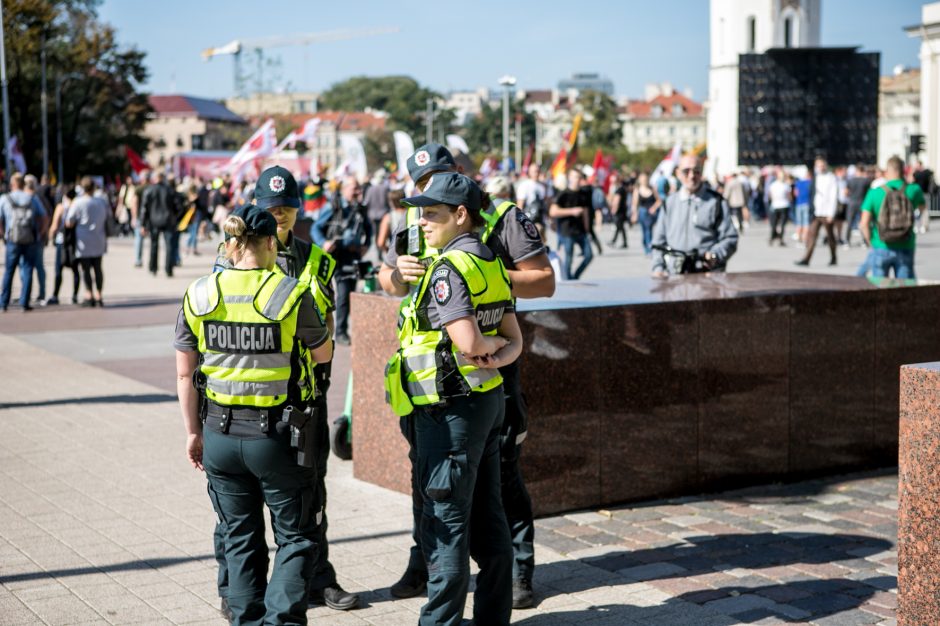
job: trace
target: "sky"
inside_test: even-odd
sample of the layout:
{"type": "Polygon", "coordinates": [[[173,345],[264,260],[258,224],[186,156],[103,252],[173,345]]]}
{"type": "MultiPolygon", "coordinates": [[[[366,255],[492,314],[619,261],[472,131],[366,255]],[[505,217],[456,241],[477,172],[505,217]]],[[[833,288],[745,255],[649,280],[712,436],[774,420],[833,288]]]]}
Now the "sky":
{"type": "MultiPolygon", "coordinates": [[[[398,27],[399,32],[352,40],[271,49],[265,54],[279,66],[265,72],[279,79],[270,86],[278,90],[319,92],[351,76],[409,75],[438,92],[498,86],[499,76],[516,75],[520,89],[551,88],[574,72],[596,72],[613,80],[616,94],[640,99],[647,83],[669,82],[679,89],[691,88],[696,100],[707,97],[709,47],[708,0],[594,0],[590,2],[547,0],[487,0],[434,4],[412,0],[359,0],[354,2],[211,0],[168,0],[149,6],[134,0],[104,0],[98,16],[117,28],[119,42],[145,50],[150,77],[145,89],[156,94],[176,93],[219,99],[233,95],[233,60],[225,55],[204,63],[199,52],[238,39],[244,40],[351,28],[398,27]]],[[[822,0],[821,38],[823,46],[861,46],[863,50],[881,52],[882,75],[897,65],[918,67],[919,39],[908,37],[901,28],[920,23],[922,1],[916,0],[822,0]]]]}

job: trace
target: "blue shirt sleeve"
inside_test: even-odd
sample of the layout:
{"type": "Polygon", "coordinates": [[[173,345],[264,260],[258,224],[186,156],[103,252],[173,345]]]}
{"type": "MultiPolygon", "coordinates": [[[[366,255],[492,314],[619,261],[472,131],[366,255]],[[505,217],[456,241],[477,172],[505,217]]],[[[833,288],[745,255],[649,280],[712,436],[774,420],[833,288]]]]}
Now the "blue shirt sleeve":
{"type": "Polygon", "coordinates": [[[333,209],[331,204],[326,204],[321,209],[316,220],[311,228],[311,237],[316,245],[323,247],[326,241],[324,229],[332,217],[333,209]]]}

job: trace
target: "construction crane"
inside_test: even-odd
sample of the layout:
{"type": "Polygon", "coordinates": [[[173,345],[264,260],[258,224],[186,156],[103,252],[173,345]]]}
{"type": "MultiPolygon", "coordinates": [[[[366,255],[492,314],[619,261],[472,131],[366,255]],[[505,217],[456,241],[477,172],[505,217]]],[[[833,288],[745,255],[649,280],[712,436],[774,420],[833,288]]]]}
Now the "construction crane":
{"type": "Polygon", "coordinates": [[[234,40],[222,46],[204,49],[201,55],[206,62],[215,56],[226,55],[233,55],[234,63],[234,90],[237,96],[247,96],[241,69],[241,54],[247,50],[254,50],[257,56],[258,70],[257,83],[259,92],[263,90],[261,84],[261,79],[263,63],[263,50],[268,48],[309,45],[308,44],[354,39],[398,32],[399,27],[377,27],[360,29],[344,29],[296,35],[276,36],[247,40],[234,40]]]}

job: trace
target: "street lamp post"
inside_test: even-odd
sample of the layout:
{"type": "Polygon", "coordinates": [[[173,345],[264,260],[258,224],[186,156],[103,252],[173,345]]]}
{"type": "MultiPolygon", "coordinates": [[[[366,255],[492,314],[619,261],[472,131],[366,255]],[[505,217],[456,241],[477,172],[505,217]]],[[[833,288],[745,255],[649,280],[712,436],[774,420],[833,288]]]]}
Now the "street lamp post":
{"type": "Polygon", "coordinates": [[[6,71],[5,48],[5,40],[3,28],[3,4],[0,0],[0,88],[2,88],[3,137],[4,144],[3,146],[5,158],[5,171],[8,179],[11,172],[10,135],[10,124],[9,117],[10,111],[8,97],[8,83],[6,71]]]}
{"type": "Polygon", "coordinates": [[[41,47],[41,107],[42,129],[42,156],[43,160],[42,171],[42,175],[48,175],[49,171],[48,130],[47,112],[48,104],[46,78],[46,36],[43,32],[41,47]]]}
{"type": "Polygon", "coordinates": [[[426,101],[427,110],[426,111],[426,143],[432,143],[433,139],[433,129],[434,107],[434,103],[433,98],[428,97],[426,101]]]}
{"type": "Polygon", "coordinates": [[[499,84],[504,87],[503,100],[503,161],[504,165],[508,170],[508,165],[510,157],[510,150],[509,145],[510,141],[509,118],[509,108],[510,90],[516,84],[516,80],[515,76],[505,75],[499,79],[499,84]]]}

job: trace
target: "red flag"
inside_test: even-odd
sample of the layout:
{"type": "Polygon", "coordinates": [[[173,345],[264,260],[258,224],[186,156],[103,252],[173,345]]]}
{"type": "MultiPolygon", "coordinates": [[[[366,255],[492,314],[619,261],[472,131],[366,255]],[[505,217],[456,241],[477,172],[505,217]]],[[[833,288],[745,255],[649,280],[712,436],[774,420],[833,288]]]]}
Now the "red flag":
{"type": "Polygon", "coordinates": [[[148,163],[135,151],[129,146],[125,145],[126,155],[130,165],[134,173],[137,174],[145,170],[151,169],[148,163]]]}
{"type": "Polygon", "coordinates": [[[527,172],[532,160],[533,153],[534,149],[534,146],[531,142],[526,152],[522,166],[522,172],[527,172]]]}
{"type": "Polygon", "coordinates": [[[598,149],[594,157],[593,168],[594,172],[592,184],[598,185],[602,187],[605,194],[609,192],[610,183],[609,176],[613,162],[613,156],[604,156],[602,150],[598,149]]]}
{"type": "Polygon", "coordinates": [[[566,143],[561,149],[551,168],[551,173],[553,180],[560,174],[565,174],[569,168],[575,164],[577,157],[577,138],[582,117],[580,113],[574,117],[572,129],[566,136],[566,143]]]}

